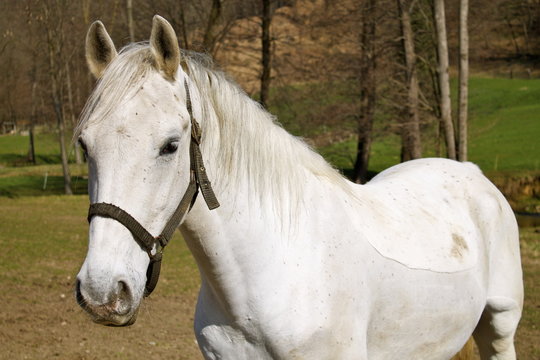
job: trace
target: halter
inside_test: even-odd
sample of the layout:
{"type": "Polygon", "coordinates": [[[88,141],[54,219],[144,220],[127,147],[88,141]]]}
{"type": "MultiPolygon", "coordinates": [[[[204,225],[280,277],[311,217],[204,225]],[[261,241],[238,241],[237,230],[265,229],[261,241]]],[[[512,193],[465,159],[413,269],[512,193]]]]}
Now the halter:
{"type": "Polygon", "coordinates": [[[188,84],[186,79],[184,83],[187,97],[186,106],[191,120],[191,139],[189,152],[190,156],[190,181],[188,187],[177,208],[169,219],[160,235],[154,237],[133,217],[126,211],[115,205],[107,203],[95,203],[90,205],[88,215],[89,224],[94,216],[100,216],[114,219],[126,227],[131,233],[134,239],[148,254],[150,261],[146,274],[147,278],[144,296],[148,296],[154,289],[159,279],[163,250],[171,238],[174,232],[191,208],[195,201],[198,194],[199,188],[209,209],[212,210],[220,206],[212,188],[205,169],[200,148],[201,130],[198,123],[193,115],[192,106],[188,84]]]}

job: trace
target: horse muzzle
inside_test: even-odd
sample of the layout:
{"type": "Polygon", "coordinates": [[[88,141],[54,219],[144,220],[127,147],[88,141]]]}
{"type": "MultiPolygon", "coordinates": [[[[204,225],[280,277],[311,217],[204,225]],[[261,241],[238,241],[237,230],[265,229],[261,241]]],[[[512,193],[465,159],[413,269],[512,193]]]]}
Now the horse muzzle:
{"type": "Polygon", "coordinates": [[[99,324],[111,326],[128,326],[134,324],[137,317],[139,305],[135,300],[132,292],[124,281],[119,281],[114,289],[105,297],[106,301],[97,301],[95,296],[91,296],[92,292],[86,290],[80,280],[77,279],[75,291],[75,296],[78,303],[91,317],[93,321],[99,324]]]}

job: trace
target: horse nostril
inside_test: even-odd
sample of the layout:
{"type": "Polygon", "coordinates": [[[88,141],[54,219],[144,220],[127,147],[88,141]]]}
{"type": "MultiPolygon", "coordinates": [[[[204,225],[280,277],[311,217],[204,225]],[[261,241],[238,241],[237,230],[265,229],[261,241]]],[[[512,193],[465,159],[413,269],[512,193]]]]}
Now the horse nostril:
{"type": "Polygon", "coordinates": [[[125,299],[130,297],[131,296],[131,292],[129,287],[126,282],[121,280],[122,281],[118,281],[117,287],[118,291],[118,297],[122,299],[125,299]]]}
{"type": "Polygon", "coordinates": [[[132,298],[132,294],[130,289],[126,282],[121,280],[117,284],[117,291],[116,310],[118,314],[126,314],[130,311],[131,307],[132,298]]]}

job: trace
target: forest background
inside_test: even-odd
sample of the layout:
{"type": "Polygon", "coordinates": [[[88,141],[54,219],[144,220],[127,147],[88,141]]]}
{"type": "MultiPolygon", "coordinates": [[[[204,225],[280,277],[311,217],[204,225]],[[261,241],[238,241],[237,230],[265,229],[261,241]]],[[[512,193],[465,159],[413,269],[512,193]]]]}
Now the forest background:
{"type": "MultiPolygon", "coordinates": [[[[64,183],[70,182],[68,160],[79,164],[84,161],[76,143],[71,143],[70,132],[95,82],[87,70],[84,55],[84,38],[90,22],[101,19],[119,48],[131,42],[147,40],[153,14],[157,13],[168,19],[176,30],[182,48],[208,54],[252,96],[270,110],[287,130],[304,138],[354,181],[363,182],[384,168],[401,161],[424,156],[442,156],[476,161],[485,171],[529,167],[522,158],[534,158],[539,152],[501,153],[489,158],[494,140],[481,138],[494,122],[481,117],[502,107],[501,100],[519,97],[528,99],[536,96],[540,47],[540,0],[455,1],[429,0],[337,0],[205,0],[201,1],[157,0],[72,1],[68,0],[22,0],[1,2],[0,9],[4,15],[0,21],[0,131],[28,136],[28,149],[1,162],[13,165],[37,164],[34,138],[53,132],[60,142],[60,154],[64,164],[64,183]],[[461,125],[463,109],[457,77],[464,62],[472,76],[464,98],[469,100],[472,111],[465,106],[465,126],[461,125]],[[490,78],[534,80],[527,85],[485,81],[490,78]],[[466,55],[460,48],[460,27],[467,29],[466,55]],[[460,142],[465,142],[465,153],[460,155],[460,142]],[[497,87],[513,94],[497,93],[497,87]],[[439,29],[441,13],[444,33],[439,29]],[[440,51],[441,44],[448,49],[445,54],[440,51]],[[494,90],[491,100],[484,97],[494,90]],[[463,7],[467,21],[463,24],[463,7]],[[461,132],[472,127],[469,134],[461,132]]],[[[506,118],[503,125],[513,128],[521,127],[520,119],[506,118]]],[[[42,158],[44,163],[57,161],[52,159],[42,158]]],[[[64,192],[72,191],[67,183],[64,192]]],[[[538,161],[531,166],[538,169],[538,161]]]]}

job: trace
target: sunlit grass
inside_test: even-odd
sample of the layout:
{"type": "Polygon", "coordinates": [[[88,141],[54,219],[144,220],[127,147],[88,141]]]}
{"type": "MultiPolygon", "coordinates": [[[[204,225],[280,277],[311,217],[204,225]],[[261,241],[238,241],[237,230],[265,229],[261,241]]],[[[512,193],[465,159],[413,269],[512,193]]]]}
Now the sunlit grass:
{"type": "MultiPolygon", "coordinates": [[[[28,160],[29,146],[29,135],[4,135],[0,137],[0,169],[4,166],[25,166],[30,164],[28,160]]],[[[60,163],[60,147],[57,133],[39,133],[34,135],[34,143],[36,159],[36,165],[60,163]]],[[[70,145],[69,136],[66,136],[67,141],[66,146],[70,145]]]]}
{"type": "MultiPolygon", "coordinates": [[[[485,171],[535,171],[540,169],[540,79],[514,79],[470,78],[469,119],[469,160],[476,163],[485,171]]],[[[400,162],[400,140],[397,135],[378,136],[373,141],[369,167],[371,171],[377,172],[400,162]]],[[[320,149],[321,153],[338,168],[349,169],[353,167],[356,150],[355,138],[341,143],[333,144],[320,149]]],[[[434,156],[432,134],[424,133],[423,137],[424,147],[424,156],[434,156]]]]}

